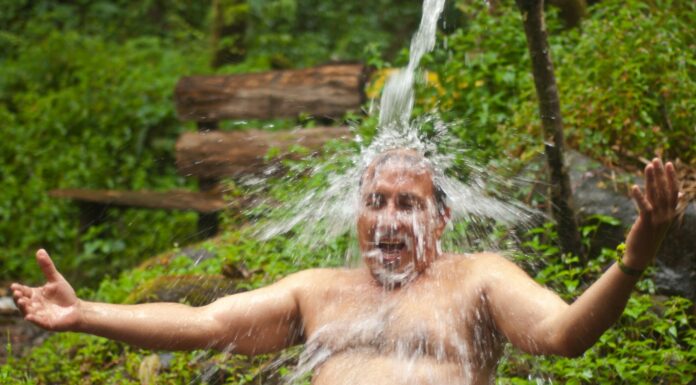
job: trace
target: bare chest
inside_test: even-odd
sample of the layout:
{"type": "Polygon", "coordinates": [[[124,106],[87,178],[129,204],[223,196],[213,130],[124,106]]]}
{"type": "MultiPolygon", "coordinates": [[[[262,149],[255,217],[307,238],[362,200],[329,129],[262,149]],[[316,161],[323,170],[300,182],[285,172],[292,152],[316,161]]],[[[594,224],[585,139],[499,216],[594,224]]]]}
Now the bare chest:
{"type": "Polygon", "coordinates": [[[426,282],[393,292],[357,286],[326,290],[314,297],[309,305],[310,311],[303,311],[308,354],[320,353],[326,357],[348,351],[364,351],[372,354],[397,356],[405,359],[424,358],[438,362],[474,363],[479,367],[497,356],[500,344],[486,310],[485,298],[472,286],[457,290],[445,282],[431,283],[426,282]]]}

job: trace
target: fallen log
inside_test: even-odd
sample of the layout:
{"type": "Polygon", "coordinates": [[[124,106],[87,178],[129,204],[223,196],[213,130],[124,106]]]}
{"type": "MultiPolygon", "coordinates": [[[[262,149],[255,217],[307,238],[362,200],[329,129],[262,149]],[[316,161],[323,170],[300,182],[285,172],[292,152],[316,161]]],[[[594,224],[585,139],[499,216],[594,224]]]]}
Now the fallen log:
{"type": "Polygon", "coordinates": [[[340,118],[347,111],[358,111],[365,100],[364,88],[367,76],[365,67],[361,64],[332,64],[307,69],[275,71],[247,74],[207,76],[191,76],[182,78],[178,83],[175,90],[175,100],[178,117],[183,120],[203,122],[217,121],[225,119],[263,119],[295,117],[303,113],[318,117],[340,118]]]}
{"type": "Polygon", "coordinates": [[[87,189],[57,189],[49,191],[49,195],[53,197],[70,199],[84,202],[88,202],[106,206],[137,207],[171,210],[189,210],[204,213],[213,213],[224,209],[227,205],[220,192],[196,192],[180,190],[175,190],[163,192],[149,191],[91,190],[87,189]]]}
{"type": "Polygon", "coordinates": [[[176,144],[176,165],[181,174],[187,176],[196,176],[200,178],[213,178],[231,177],[258,171],[268,164],[265,157],[271,149],[277,149],[280,156],[287,156],[288,151],[294,146],[301,146],[312,150],[316,150],[329,140],[349,137],[350,133],[348,127],[319,127],[290,131],[273,132],[256,130],[223,132],[219,131],[201,132],[191,132],[182,134],[176,144]]]}

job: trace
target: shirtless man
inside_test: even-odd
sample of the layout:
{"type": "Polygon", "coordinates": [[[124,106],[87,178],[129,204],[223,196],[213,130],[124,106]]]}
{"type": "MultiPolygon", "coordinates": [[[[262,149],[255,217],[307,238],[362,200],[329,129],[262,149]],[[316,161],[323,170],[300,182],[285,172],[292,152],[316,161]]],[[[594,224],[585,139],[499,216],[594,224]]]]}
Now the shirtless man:
{"type": "Polygon", "coordinates": [[[81,301],[44,250],[37,251],[37,260],[48,282],[40,288],[12,284],[14,298],[26,319],[48,330],[85,332],[152,349],[190,350],[204,348],[223,349],[250,355],[276,351],[301,342],[306,345],[299,367],[313,370],[312,384],[491,384],[504,341],[533,354],[579,355],[596,342],[600,335],[618,319],[642,270],[650,265],[673,217],[679,194],[673,165],[656,159],[647,165],[645,194],[635,185],[631,193],[641,212],[627,237],[623,268],[613,265],[571,305],[536,283],[516,265],[496,254],[456,255],[440,251],[439,240],[450,215],[442,192],[434,185],[432,169],[428,162],[412,150],[392,150],[379,155],[363,174],[357,232],[365,267],[353,269],[312,269],[293,274],[265,288],[228,296],[200,308],[172,303],[119,305],[81,301]]]}

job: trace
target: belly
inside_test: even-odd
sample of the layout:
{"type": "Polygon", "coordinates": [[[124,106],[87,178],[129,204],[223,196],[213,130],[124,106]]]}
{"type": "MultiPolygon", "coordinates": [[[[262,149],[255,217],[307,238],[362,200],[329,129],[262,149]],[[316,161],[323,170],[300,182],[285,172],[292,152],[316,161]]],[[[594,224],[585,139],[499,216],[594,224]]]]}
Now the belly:
{"type": "Polygon", "coordinates": [[[458,362],[438,360],[431,356],[405,356],[394,354],[377,353],[372,350],[364,350],[356,349],[335,354],[328,359],[319,367],[315,369],[312,381],[312,385],[356,385],[360,384],[379,385],[440,385],[444,384],[461,385],[475,385],[492,384],[491,372],[486,368],[478,368],[458,362]]]}

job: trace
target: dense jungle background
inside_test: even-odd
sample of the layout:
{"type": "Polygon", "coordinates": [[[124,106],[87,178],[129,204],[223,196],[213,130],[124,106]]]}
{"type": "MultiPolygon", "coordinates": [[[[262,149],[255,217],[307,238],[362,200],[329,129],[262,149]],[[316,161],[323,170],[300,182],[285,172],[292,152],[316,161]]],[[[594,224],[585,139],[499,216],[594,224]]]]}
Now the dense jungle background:
{"type": "MultiPolygon", "coordinates": [[[[305,67],[336,61],[363,62],[373,69],[367,97],[377,98],[387,70],[406,64],[410,39],[419,24],[421,1],[218,0],[197,2],[179,0],[109,1],[1,0],[0,11],[0,296],[7,296],[11,281],[40,284],[42,277],[33,257],[36,248],[45,247],[81,297],[116,303],[135,303],[157,292],[164,282],[189,283],[179,301],[198,305],[210,295],[195,290],[239,290],[260,287],[290,273],[313,266],[341,266],[350,243],[346,234],[317,249],[306,249],[289,233],[262,242],[253,236],[253,226],[267,215],[269,207],[225,211],[218,236],[200,242],[194,213],[151,210],[109,210],[104,221],[80,233],[77,203],[48,196],[49,189],[74,187],[131,190],[196,189],[195,180],[176,174],[174,144],[180,134],[197,128],[176,118],[172,94],[178,79],[191,74],[230,74],[305,67]]],[[[617,194],[626,196],[626,179],[639,174],[647,159],[658,156],[677,161],[686,197],[680,209],[688,216],[696,194],[696,2],[686,0],[558,1],[546,7],[546,23],[560,94],[567,148],[610,173],[617,194]],[[583,5],[572,14],[566,3],[583,5]]],[[[427,73],[418,85],[415,115],[436,112],[460,141],[466,157],[506,178],[522,175],[531,182],[509,190],[516,198],[544,211],[548,206],[543,159],[544,144],[521,13],[512,1],[450,1],[440,23],[437,46],[420,64],[427,73]]],[[[125,384],[158,383],[274,384],[291,366],[297,350],[251,358],[209,351],[153,352],[87,335],[17,332],[18,316],[10,312],[1,314],[0,384],[125,384]],[[280,368],[270,365],[281,357],[288,358],[280,368]]],[[[696,372],[696,339],[693,292],[663,289],[650,272],[638,285],[621,320],[580,358],[532,357],[509,348],[498,370],[498,384],[690,384],[696,372]]],[[[609,212],[582,216],[580,231],[586,248],[582,256],[562,253],[550,218],[520,236],[517,250],[510,255],[538,280],[571,302],[615,259],[614,245],[594,243],[608,229],[626,231],[625,223],[609,212]]],[[[309,186],[323,186],[329,173],[309,175],[304,169],[320,159],[357,151],[356,143],[333,141],[312,159],[282,160],[288,172],[268,179],[263,193],[282,203],[309,186]]],[[[259,128],[274,131],[320,124],[310,115],[292,119],[229,121],[221,129],[259,128]]],[[[375,132],[376,119],[367,101],[362,112],[351,113],[333,124],[349,123],[367,141],[375,132]]],[[[696,232],[682,247],[686,265],[695,268],[696,232]]],[[[252,194],[251,187],[230,181],[225,185],[230,199],[252,194]]],[[[693,272],[678,279],[696,279],[693,272]]]]}

